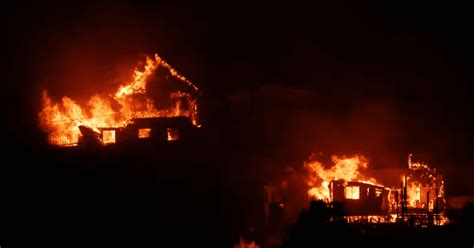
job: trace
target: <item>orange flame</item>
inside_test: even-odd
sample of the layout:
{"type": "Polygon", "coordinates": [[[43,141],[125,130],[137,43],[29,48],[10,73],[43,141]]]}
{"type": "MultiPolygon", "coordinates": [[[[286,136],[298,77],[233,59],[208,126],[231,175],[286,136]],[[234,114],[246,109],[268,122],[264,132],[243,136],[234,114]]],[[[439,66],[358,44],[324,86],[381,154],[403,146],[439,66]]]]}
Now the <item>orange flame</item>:
{"type": "Polygon", "coordinates": [[[50,144],[64,146],[73,146],[77,145],[81,136],[79,126],[86,126],[98,132],[100,127],[121,127],[126,125],[132,118],[161,117],[186,116],[192,120],[193,124],[197,125],[197,105],[195,97],[192,94],[178,91],[171,94],[169,98],[175,102],[174,106],[163,109],[156,109],[153,99],[145,96],[148,78],[154,73],[156,69],[160,66],[168,70],[171,75],[187,85],[197,92],[198,88],[188,80],[182,76],[155,53],[154,58],[147,57],[144,70],[135,69],[132,80],[127,83],[121,84],[115,92],[101,95],[97,94],[92,96],[88,101],[84,107],[65,95],[59,103],[54,103],[46,91],[43,92],[42,101],[43,108],[39,115],[40,126],[44,131],[48,133],[48,140],[50,144]]]}
{"type": "Polygon", "coordinates": [[[409,174],[407,178],[407,199],[408,206],[414,208],[428,208],[429,210],[433,210],[435,206],[437,200],[439,205],[441,204],[445,205],[444,185],[444,181],[441,174],[437,173],[436,170],[431,168],[426,164],[418,162],[411,162],[412,154],[410,154],[408,160],[409,170],[409,174]]]}
{"type": "MultiPolygon", "coordinates": [[[[401,177],[403,182],[403,187],[406,185],[406,206],[408,209],[408,215],[415,213],[419,213],[421,209],[426,209],[423,211],[434,213],[433,225],[443,225],[449,223],[449,219],[445,215],[445,211],[446,205],[444,183],[442,175],[425,164],[411,161],[412,156],[410,153],[408,162],[409,168],[408,175],[401,177]],[[410,211],[414,209],[413,213],[410,211]]],[[[309,188],[307,194],[311,199],[322,200],[328,202],[332,201],[329,186],[332,180],[356,181],[384,187],[373,178],[368,177],[363,174],[363,170],[367,169],[368,165],[367,159],[359,154],[352,157],[345,157],[331,156],[333,166],[325,166],[312,156],[303,164],[309,173],[307,181],[309,188]]],[[[350,223],[362,222],[377,223],[393,223],[400,217],[398,212],[394,212],[395,208],[389,207],[387,215],[345,216],[345,220],[350,223]]],[[[344,194],[346,199],[359,199],[359,187],[346,186],[344,194]]],[[[398,197],[394,198],[393,194],[389,193],[388,197],[388,201],[392,205],[397,204],[398,197]]],[[[404,192],[402,187],[399,191],[395,190],[394,192],[404,192]]]]}
{"type": "Polygon", "coordinates": [[[342,179],[346,181],[358,181],[373,184],[377,184],[376,179],[365,177],[361,172],[362,170],[367,169],[368,163],[366,158],[360,155],[356,155],[352,157],[344,157],[346,156],[339,157],[333,155],[331,158],[334,164],[330,168],[325,168],[322,163],[315,160],[313,155],[309,160],[304,163],[304,167],[309,171],[309,178],[306,182],[310,188],[308,192],[309,197],[313,199],[329,201],[330,199],[329,185],[330,181],[337,179],[342,179]]]}
{"type": "Polygon", "coordinates": [[[240,239],[239,243],[234,245],[234,248],[260,248],[260,246],[259,246],[254,242],[256,241],[251,241],[249,242],[245,241],[241,236],[240,239]]]}

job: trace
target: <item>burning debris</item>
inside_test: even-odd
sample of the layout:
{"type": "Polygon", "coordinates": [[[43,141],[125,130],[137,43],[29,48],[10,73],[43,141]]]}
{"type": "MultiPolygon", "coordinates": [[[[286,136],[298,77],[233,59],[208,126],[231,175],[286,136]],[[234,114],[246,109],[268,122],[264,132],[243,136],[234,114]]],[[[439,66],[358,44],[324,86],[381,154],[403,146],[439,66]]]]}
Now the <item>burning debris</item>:
{"type": "Polygon", "coordinates": [[[429,210],[433,210],[435,206],[441,204],[445,207],[446,203],[444,193],[444,181],[442,175],[437,172],[436,169],[432,169],[425,164],[417,162],[412,162],[412,154],[410,154],[408,158],[409,172],[404,179],[407,190],[407,206],[413,208],[428,208],[429,210]]]}
{"type": "Polygon", "coordinates": [[[244,240],[241,236],[240,239],[239,243],[234,245],[234,248],[259,248],[261,247],[254,242],[256,241],[248,241],[244,240]]]}
{"type": "Polygon", "coordinates": [[[402,181],[402,186],[400,192],[401,199],[399,200],[401,206],[400,219],[418,225],[425,226],[429,224],[444,225],[449,221],[447,217],[444,214],[446,207],[446,200],[444,192],[444,183],[443,176],[434,169],[425,164],[417,162],[412,162],[412,154],[410,154],[408,158],[408,163],[409,169],[407,175],[403,176],[402,181]]]}
{"type": "MultiPolygon", "coordinates": [[[[131,81],[120,85],[113,93],[97,94],[91,97],[86,104],[81,105],[65,95],[59,103],[55,103],[44,90],[42,101],[43,107],[39,115],[40,126],[48,135],[48,140],[50,144],[61,146],[77,146],[81,140],[94,140],[94,136],[98,136],[101,144],[113,143],[117,139],[116,130],[123,128],[141,118],[172,117],[184,116],[190,119],[193,125],[197,125],[197,106],[195,93],[199,91],[196,86],[176,71],[156,54],[152,58],[147,57],[144,69],[135,69],[131,81]],[[150,78],[158,68],[162,68],[171,76],[177,79],[189,88],[191,92],[176,91],[169,94],[169,100],[175,104],[171,106],[161,107],[147,93],[147,84],[150,78]]],[[[139,129],[139,136],[143,137],[152,135],[144,129],[139,129]]],[[[176,132],[172,130],[166,135],[171,139],[176,136],[176,132]]]]}

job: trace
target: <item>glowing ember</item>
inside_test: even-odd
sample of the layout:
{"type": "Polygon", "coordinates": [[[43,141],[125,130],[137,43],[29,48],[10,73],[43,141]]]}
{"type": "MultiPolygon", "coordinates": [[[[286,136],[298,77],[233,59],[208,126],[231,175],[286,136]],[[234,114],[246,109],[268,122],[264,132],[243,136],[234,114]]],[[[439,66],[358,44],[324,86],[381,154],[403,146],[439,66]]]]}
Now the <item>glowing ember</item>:
{"type": "Polygon", "coordinates": [[[344,216],[344,219],[349,223],[395,223],[396,221],[397,215],[395,214],[391,214],[387,215],[375,215],[355,216],[344,216]]]}
{"type": "Polygon", "coordinates": [[[108,144],[115,143],[115,130],[107,130],[103,131],[103,137],[102,139],[104,144],[108,144]]]}
{"type": "MultiPolygon", "coordinates": [[[[308,191],[308,195],[313,199],[329,201],[330,199],[329,185],[330,181],[337,179],[342,179],[346,181],[357,181],[372,184],[377,184],[376,179],[365,177],[360,171],[367,169],[367,161],[365,157],[358,155],[351,157],[344,157],[333,156],[331,157],[334,165],[328,168],[321,163],[315,160],[313,156],[303,164],[309,173],[309,178],[306,183],[311,187],[308,191]]],[[[358,188],[354,187],[350,192],[346,192],[346,196],[351,199],[359,199],[359,193],[358,188]]]]}
{"type": "Polygon", "coordinates": [[[256,245],[255,241],[248,242],[246,241],[241,237],[239,243],[234,245],[234,248],[258,248],[261,246],[256,245]]]}
{"type": "MultiPolygon", "coordinates": [[[[78,144],[81,134],[78,127],[82,125],[90,128],[96,132],[99,132],[99,128],[106,127],[124,127],[132,118],[185,116],[190,118],[195,125],[197,125],[197,106],[195,97],[192,94],[178,91],[171,94],[169,98],[174,102],[174,106],[163,109],[156,107],[153,100],[146,95],[147,85],[148,78],[152,75],[158,67],[165,68],[171,75],[187,85],[197,92],[198,88],[188,80],[182,76],[156,54],[153,58],[146,57],[146,64],[143,70],[135,69],[132,80],[119,86],[117,90],[112,93],[102,94],[97,94],[91,97],[85,105],[81,105],[66,96],[58,103],[53,102],[46,91],[43,92],[42,104],[43,106],[42,110],[39,114],[40,127],[48,134],[48,140],[50,144],[65,146],[73,146],[78,144]]],[[[115,134],[110,130],[103,134],[102,141],[105,144],[115,142],[115,134]]],[[[147,135],[144,131],[140,137],[144,137],[147,135]]]]}

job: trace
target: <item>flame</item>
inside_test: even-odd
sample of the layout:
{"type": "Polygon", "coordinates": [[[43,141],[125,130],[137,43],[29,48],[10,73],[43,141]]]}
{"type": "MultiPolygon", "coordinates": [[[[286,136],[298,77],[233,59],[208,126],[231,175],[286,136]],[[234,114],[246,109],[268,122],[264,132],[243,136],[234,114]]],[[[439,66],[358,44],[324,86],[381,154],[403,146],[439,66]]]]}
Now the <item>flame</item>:
{"type": "Polygon", "coordinates": [[[175,141],[179,139],[179,129],[171,128],[167,128],[167,140],[170,141],[175,141]]]}
{"type": "Polygon", "coordinates": [[[253,241],[249,242],[245,241],[241,236],[240,239],[239,243],[234,245],[234,248],[260,248],[260,246],[259,246],[254,242],[256,241],[253,241]]]}
{"type": "MultiPolygon", "coordinates": [[[[81,105],[65,95],[58,103],[53,102],[46,91],[43,92],[42,99],[42,109],[39,115],[40,128],[48,133],[48,140],[50,144],[64,146],[73,146],[77,145],[81,136],[79,126],[86,126],[97,132],[103,127],[120,127],[125,126],[132,118],[161,117],[186,116],[190,118],[194,125],[197,125],[197,105],[195,97],[189,93],[179,91],[171,93],[170,98],[175,103],[172,107],[157,109],[152,98],[146,97],[147,82],[149,78],[155,71],[160,66],[168,70],[171,75],[187,85],[197,92],[198,88],[169,65],[156,54],[151,58],[147,56],[145,65],[143,70],[135,69],[131,81],[120,85],[116,91],[106,94],[97,94],[92,96],[85,105],[81,105]]],[[[102,141],[106,143],[113,139],[111,135],[107,141],[102,141]]]]}
{"type": "Polygon", "coordinates": [[[115,130],[105,130],[103,133],[103,142],[104,144],[108,144],[115,143],[115,130]]]}
{"type": "Polygon", "coordinates": [[[138,138],[146,138],[150,137],[151,129],[149,128],[142,128],[138,130],[138,138]]]}
{"type": "Polygon", "coordinates": [[[315,160],[313,155],[309,160],[304,163],[304,167],[308,170],[309,176],[307,183],[310,188],[308,192],[309,197],[313,199],[319,200],[330,201],[329,182],[336,179],[342,179],[346,181],[357,181],[372,184],[377,184],[375,179],[364,176],[360,171],[367,169],[368,164],[367,160],[364,156],[358,155],[351,157],[344,157],[346,156],[339,157],[334,155],[330,158],[334,164],[330,168],[325,168],[322,163],[315,160]]]}
{"type": "MultiPolygon", "coordinates": [[[[356,155],[351,157],[341,156],[332,156],[331,159],[333,164],[329,167],[324,165],[312,156],[303,164],[309,173],[307,181],[309,188],[307,194],[312,199],[328,202],[332,201],[329,187],[331,180],[342,180],[348,182],[352,182],[356,181],[383,187],[389,191],[387,198],[389,204],[387,213],[382,215],[346,216],[343,218],[350,223],[362,222],[369,223],[392,223],[398,220],[407,221],[408,216],[413,216],[413,214],[426,213],[426,221],[430,220],[429,213],[431,213],[433,224],[438,225],[443,225],[449,223],[449,219],[445,216],[446,202],[445,197],[444,182],[441,174],[424,163],[413,162],[411,153],[408,160],[409,168],[409,174],[402,176],[403,187],[406,187],[406,200],[406,208],[405,217],[400,216],[398,205],[400,200],[391,193],[403,193],[404,188],[398,189],[390,189],[381,185],[373,178],[366,177],[362,172],[368,168],[368,161],[364,156],[356,155]]],[[[357,186],[351,186],[347,185],[344,190],[345,198],[348,199],[358,200],[360,195],[360,188],[357,186]]]]}
{"type": "Polygon", "coordinates": [[[430,212],[436,213],[434,225],[444,225],[450,221],[445,215],[445,211],[446,202],[444,190],[444,181],[442,175],[435,170],[431,168],[426,164],[418,162],[412,162],[412,154],[409,154],[408,161],[408,169],[409,167],[408,175],[402,176],[402,181],[406,188],[406,207],[414,209],[425,209],[430,212]]]}
{"type": "Polygon", "coordinates": [[[347,223],[395,223],[397,218],[397,214],[391,214],[387,215],[374,215],[354,216],[344,216],[344,220],[345,219],[347,223]]]}
{"type": "Polygon", "coordinates": [[[410,154],[408,162],[409,166],[409,175],[407,175],[405,183],[407,188],[407,201],[408,207],[417,208],[428,208],[429,210],[433,210],[436,204],[436,200],[438,200],[438,204],[445,204],[444,187],[444,181],[441,174],[437,173],[436,170],[431,168],[426,164],[418,162],[411,162],[412,154],[410,154]]]}

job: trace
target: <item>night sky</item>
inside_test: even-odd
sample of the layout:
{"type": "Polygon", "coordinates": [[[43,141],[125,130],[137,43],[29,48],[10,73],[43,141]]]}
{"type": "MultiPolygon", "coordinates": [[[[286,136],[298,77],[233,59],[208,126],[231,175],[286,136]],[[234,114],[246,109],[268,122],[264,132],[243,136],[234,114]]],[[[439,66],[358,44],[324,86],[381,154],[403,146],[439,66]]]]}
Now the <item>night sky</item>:
{"type": "MultiPolygon", "coordinates": [[[[0,162],[0,247],[13,247],[30,242],[36,246],[80,247],[125,245],[124,240],[130,242],[129,247],[139,247],[138,242],[163,245],[163,240],[172,241],[177,248],[188,241],[195,245],[230,247],[244,234],[251,238],[263,228],[264,188],[269,185],[275,188],[287,186],[286,218],[295,217],[308,205],[306,174],[302,164],[311,154],[329,164],[331,156],[362,154],[368,158],[371,171],[366,175],[377,175],[377,181],[389,187],[399,187],[400,172],[407,168],[407,155],[414,152],[414,160],[428,163],[444,175],[448,206],[451,199],[462,201],[474,197],[474,136],[473,64],[472,7],[447,1],[438,3],[431,1],[313,1],[306,3],[295,1],[196,1],[189,3],[166,1],[23,1],[8,0],[0,2],[1,98],[0,144],[3,158],[0,162]],[[121,82],[128,81],[137,62],[156,52],[179,72],[199,87],[199,116],[202,126],[199,130],[204,139],[190,145],[172,146],[147,143],[118,144],[98,149],[55,149],[45,143],[47,135],[39,128],[38,117],[44,89],[57,102],[65,95],[82,104],[93,94],[114,91],[121,82]]],[[[374,238],[376,242],[391,236],[393,241],[414,240],[402,233],[388,231],[374,238]]],[[[444,229],[454,242],[466,230],[462,225],[457,229],[444,229]]],[[[424,237],[434,241],[446,237],[435,231],[424,237]]],[[[472,208],[466,213],[464,225],[472,227],[472,208]]],[[[324,240],[340,240],[340,232],[327,231],[335,235],[324,240]]],[[[366,241],[365,230],[360,229],[360,237],[366,241]]],[[[162,89],[160,85],[152,85],[149,89],[162,89]]],[[[167,95],[161,92],[153,92],[154,96],[167,95]]]]}
{"type": "MultiPolygon", "coordinates": [[[[362,152],[374,160],[376,168],[404,167],[407,153],[413,152],[426,161],[443,168],[459,168],[459,174],[448,172],[454,177],[472,173],[473,147],[473,59],[472,16],[467,6],[448,3],[401,1],[314,1],[310,4],[291,1],[260,3],[242,1],[210,3],[199,1],[193,4],[167,2],[153,3],[144,1],[78,2],[55,2],[5,1],[1,10],[3,61],[2,99],[3,113],[2,129],[7,134],[1,142],[15,142],[29,148],[40,132],[36,120],[40,107],[41,90],[47,89],[54,98],[67,95],[77,99],[85,99],[91,94],[109,89],[125,78],[143,54],[157,53],[200,88],[210,100],[202,109],[204,125],[226,125],[244,139],[251,132],[247,140],[230,139],[242,146],[260,146],[289,163],[307,158],[310,152],[341,153],[362,152]],[[251,108],[247,103],[252,93],[256,97],[251,108]],[[292,132],[292,138],[282,134],[292,132]]],[[[473,194],[472,185],[458,182],[456,194],[473,194]],[[469,186],[471,190],[461,191],[469,186]]]]}

